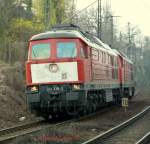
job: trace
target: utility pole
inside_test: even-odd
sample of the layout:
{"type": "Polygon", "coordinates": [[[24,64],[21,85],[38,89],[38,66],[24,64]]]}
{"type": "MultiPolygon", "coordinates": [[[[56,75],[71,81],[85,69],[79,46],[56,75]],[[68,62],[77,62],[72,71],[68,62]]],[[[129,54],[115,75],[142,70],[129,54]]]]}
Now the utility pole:
{"type": "Polygon", "coordinates": [[[71,16],[72,16],[74,15],[74,16],[74,17],[71,17],[70,22],[73,23],[76,21],[76,14],[75,16],[74,13],[75,14],[76,1],[77,0],[73,0],[72,2],[71,11],[71,16]]]}
{"type": "Polygon", "coordinates": [[[138,34],[138,33],[139,32],[134,30],[138,27],[137,26],[132,28],[130,23],[128,22],[127,28],[128,30],[128,34],[127,32],[128,37],[126,38],[128,38],[128,42],[127,55],[129,58],[133,60],[134,56],[135,56],[133,52],[133,51],[135,47],[134,40],[134,36],[138,34]]]}
{"type": "Polygon", "coordinates": [[[102,12],[101,0],[98,0],[98,26],[97,35],[100,40],[102,36],[102,19],[101,10],[102,12]]]}
{"type": "Polygon", "coordinates": [[[131,60],[131,54],[132,56],[131,51],[131,29],[129,21],[128,24],[128,45],[127,54],[131,60]]]}
{"type": "Polygon", "coordinates": [[[111,21],[110,25],[111,23],[111,46],[113,47],[114,34],[114,27],[113,16],[109,16],[112,18],[110,19],[111,21]]]}
{"type": "Polygon", "coordinates": [[[122,32],[120,30],[120,34],[119,39],[121,43],[122,41],[122,32]]]}
{"type": "Polygon", "coordinates": [[[48,30],[50,25],[50,3],[51,5],[50,0],[45,0],[44,7],[44,13],[45,17],[44,20],[45,30],[48,30]]]}
{"type": "Polygon", "coordinates": [[[32,18],[32,0],[28,0],[27,3],[27,18],[30,19],[32,18]]]}
{"type": "Polygon", "coordinates": [[[115,16],[111,15],[110,17],[109,15],[111,22],[110,21],[111,27],[111,38],[110,39],[111,43],[111,47],[113,47],[114,35],[114,23],[113,18],[117,18],[121,16],[115,16]]]}

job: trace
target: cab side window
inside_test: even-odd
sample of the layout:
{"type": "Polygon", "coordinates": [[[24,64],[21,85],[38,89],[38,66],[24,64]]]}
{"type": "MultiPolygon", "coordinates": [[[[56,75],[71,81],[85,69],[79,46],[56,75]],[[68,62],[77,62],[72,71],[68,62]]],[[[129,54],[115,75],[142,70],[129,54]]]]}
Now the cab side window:
{"type": "Polygon", "coordinates": [[[88,58],[88,55],[87,48],[85,48],[81,47],[80,50],[80,56],[83,58],[88,58]]]}
{"type": "Polygon", "coordinates": [[[99,60],[99,51],[98,50],[93,48],[92,51],[92,59],[95,60],[99,60]]]}

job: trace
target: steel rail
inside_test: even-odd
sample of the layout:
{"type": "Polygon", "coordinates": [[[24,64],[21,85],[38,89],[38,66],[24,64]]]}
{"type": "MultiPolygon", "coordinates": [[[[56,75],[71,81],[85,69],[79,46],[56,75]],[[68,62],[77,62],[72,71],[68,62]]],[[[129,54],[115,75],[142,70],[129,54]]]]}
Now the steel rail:
{"type": "Polygon", "coordinates": [[[149,106],[142,111],[126,121],[120,124],[115,127],[114,127],[111,129],[99,135],[98,135],[95,137],[87,141],[82,143],[83,144],[96,144],[100,143],[100,142],[116,133],[128,126],[132,124],[136,121],[140,119],[142,117],[148,112],[150,111],[150,106],[149,106]]]}
{"type": "Polygon", "coordinates": [[[149,144],[150,142],[150,130],[146,135],[141,138],[138,142],[135,143],[137,144],[149,144]]]}
{"type": "Polygon", "coordinates": [[[105,108],[97,112],[89,114],[89,115],[84,116],[77,118],[66,120],[62,122],[54,123],[49,123],[44,125],[44,119],[43,121],[39,121],[30,123],[17,126],[15,126],[13,127],[0,130],[0,143],[3,143],[11,140],[15,138],[29,134],[40,131],[41,130],[48,128],[52,128],[58,126],[64,125],[69,123],[74,122],[85,120],[96,115],[104,113],[111,110],[110,107],[106,107],[108,108],[105,108]]]}
{"type": "Polygon", "coordinates": [[[11,134],[11,130],[10,132],[8,128],[8,135],[6,132],[5,134],[0,136],[0,143],[3,143],[14,139],[15,138],[29,134],[36,132],[37,132],[46,128],[52,128],[52,127],[61,125],[72,122],[72,120],[67,120],[65,121],[53,124],[49,123],[50,124],[45,124],[44,126],[44,123],[42,127],[42,125],[38,125],[37,127],[37,125],[33,126],[30,127],[30,126],[27,128],[25,127],[19,128],[18,127],[16,132],[15,129],[17,128],[14,128],[14,132],[13,130],[11,134]]]}
{"type": "Polygon", "coordinates": [[[30,123],[21,124],[14,126],[2,129],[0,129],[0,137],[6,134],[8,134],[12,132],[22,130],[20,129],[25,129],[35,126],[42,124],[44,121],[43,120],[39,120],[39,121],[30,122],[30,123]]]}

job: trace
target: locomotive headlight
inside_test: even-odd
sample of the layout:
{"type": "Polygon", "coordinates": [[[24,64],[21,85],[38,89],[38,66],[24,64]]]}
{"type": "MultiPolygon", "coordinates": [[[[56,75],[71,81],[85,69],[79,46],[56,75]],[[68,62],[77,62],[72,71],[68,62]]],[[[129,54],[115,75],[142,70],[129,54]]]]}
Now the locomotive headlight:
{"type": "Polygon", "coordinates": [[[30,92],[38,92],[38,86],[32,86],[30,90],[32,91],[30,92]]]}
{"type": "Polygon", "coordinates": [[[59,70],[59,69],[57,64],[50,64],[49,67],[50,72],[55,73],[59,70]]]}
{"type": "Polygon", "coordinates": [[[81,88],[79,84],[74,84],[73,87],[73,89],[79,90],[81,88]]]}

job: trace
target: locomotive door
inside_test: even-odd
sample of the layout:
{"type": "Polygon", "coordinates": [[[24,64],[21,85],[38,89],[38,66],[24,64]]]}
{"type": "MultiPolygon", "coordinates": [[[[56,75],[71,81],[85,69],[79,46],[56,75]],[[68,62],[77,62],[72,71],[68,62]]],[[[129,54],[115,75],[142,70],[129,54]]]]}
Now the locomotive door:
{"type": "Polygon", "coordinates": [[[88,70],[87,74],[88,80],[89,81],[93,80],[92,68],[92,64],[91,53],[91,47],[87,46],[87,65],[86,65],[88,70]]]}
{"type": "Polygon", "coordinates": [[[123,97],[124,89],[123,91],[124,83],[124,63],[123,56],[122,58],[119,54],[119,74],[120,88],[120,96],[123,97]]]}
{"type": "Polygon", "coordinates": [[[123,59],[120,55],[119,57],[119,80],[121,85],[125,84],[124,83],[124,64],[123,59]]]}
{"type": "Polygon", "coordinates": [[[87,46],[82,44],[81,46],[80,44],[81,53],[81,55],[80,53],[83,62],[84,68],[84,74],[85,80],[86,82],[91,80],[91,64],[90,51],[90,47],[87,46]]]}
{"type": "Polygon", "coordinates": [[[93,77],[93,72],[92,59],[92,48],[90,47],[88,47],[88,51],[89,59],[89,63],[90,75],[90,79],[92,82],[94,78],[93,77]]]}

